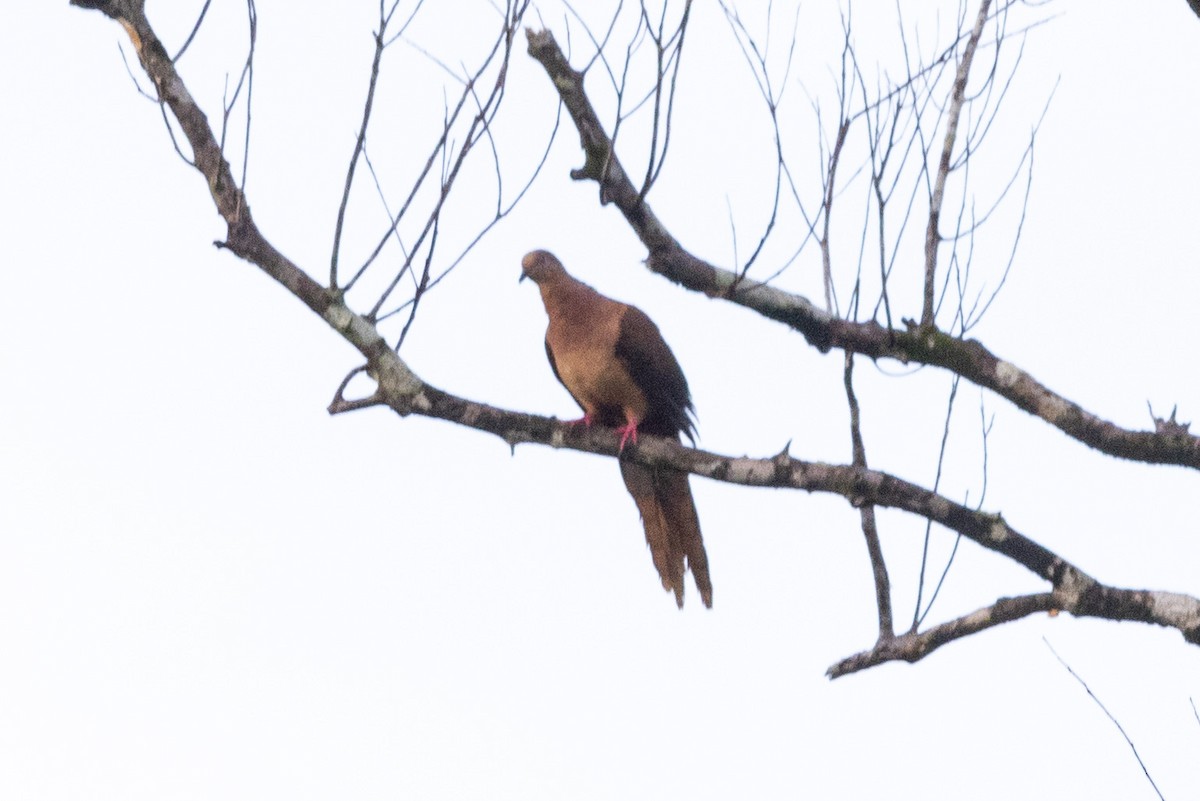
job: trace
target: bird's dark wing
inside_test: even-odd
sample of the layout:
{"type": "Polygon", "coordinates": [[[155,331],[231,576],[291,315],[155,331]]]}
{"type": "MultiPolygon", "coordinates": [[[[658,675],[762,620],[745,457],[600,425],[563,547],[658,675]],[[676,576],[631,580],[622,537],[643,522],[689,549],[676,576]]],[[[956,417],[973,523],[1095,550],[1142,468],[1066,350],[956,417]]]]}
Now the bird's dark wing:
{"type": "Polygon", "coordinates": [[[687,381],[678,362],[653,321],[636,307],[627,306],[621,320],[615,353],[635,383],[647,398],[649,410],[639,429],[654,435],[675,438],[681,434],[694,442],[694,410],[687,381]]]}

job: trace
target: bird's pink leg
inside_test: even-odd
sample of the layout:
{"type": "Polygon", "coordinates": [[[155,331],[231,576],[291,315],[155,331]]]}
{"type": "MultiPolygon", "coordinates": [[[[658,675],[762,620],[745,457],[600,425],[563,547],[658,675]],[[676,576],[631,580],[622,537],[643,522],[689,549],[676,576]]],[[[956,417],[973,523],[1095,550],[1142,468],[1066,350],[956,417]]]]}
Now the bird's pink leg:
{"type": "Polygon", "coordinates": [[[576,427],[581,425],[586,428],[590,428],[593,421],[593,417],[591,413],[585,413],[583,417],[573,420],[563,421],[563,424],[572,427],[576,427]]]}
{"type": "Polygon", "coordinates": [[[619,453],[622,452],[627,443],[630,442],[635,445],[637,444],[637,421],[629,421],[626,425],[615,429],[621,436],[619,447],[619,453]]]}

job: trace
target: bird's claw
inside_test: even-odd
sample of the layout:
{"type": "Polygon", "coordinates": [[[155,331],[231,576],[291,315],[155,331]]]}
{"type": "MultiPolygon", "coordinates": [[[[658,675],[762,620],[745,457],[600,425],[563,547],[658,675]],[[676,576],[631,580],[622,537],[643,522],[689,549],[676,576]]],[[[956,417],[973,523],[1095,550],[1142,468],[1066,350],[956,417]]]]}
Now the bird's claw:
{"type": "Polygon", "coordinates": [[[627,443],[637,444],[637,423],[630,423],[615,430],[621,435],[618,452],[622,452],[627,443]]]}

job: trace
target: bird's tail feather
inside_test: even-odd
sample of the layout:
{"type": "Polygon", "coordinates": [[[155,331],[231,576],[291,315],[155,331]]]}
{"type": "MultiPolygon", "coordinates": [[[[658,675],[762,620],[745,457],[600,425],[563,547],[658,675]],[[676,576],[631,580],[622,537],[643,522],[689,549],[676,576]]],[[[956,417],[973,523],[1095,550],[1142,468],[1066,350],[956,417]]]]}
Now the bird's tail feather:
{"type": "Polygon", "coordinates": [[[671,470],[658,470],[655,483],[659,504],[663,510],[672,536],[672,550],[685,558],[705,606],[712,608],[712,588],[708,567],[708,562],[694,500],[690,490],[689,476],[685,473],[671,470]]]}
{"type": "Polygon", "coordinates": [[[639,464],[622,460],[621,465],[623,479],[641,514],[647,543],[664,588],[674,593],[678,607],[683,607],[684,573],[690,568],[705,606],[712,608],[712,588],[697,514],[691,493],[687,474],[672,470],[650,468],[639,464]]]}

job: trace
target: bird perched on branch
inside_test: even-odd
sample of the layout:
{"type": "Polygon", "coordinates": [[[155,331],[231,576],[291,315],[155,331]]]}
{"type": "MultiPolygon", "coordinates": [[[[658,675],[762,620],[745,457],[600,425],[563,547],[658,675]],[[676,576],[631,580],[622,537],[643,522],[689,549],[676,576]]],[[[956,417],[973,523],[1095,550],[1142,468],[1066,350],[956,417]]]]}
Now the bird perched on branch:
{"type": "MultiPolygon", "coordinates": [[[[528,277],[538,285],[548,317],[545,347],[553,372],[583,410],[585,416],[576,423],[614,427],[621,436],[621,449],[636,443],[639,433],[679,440],[683,436],[694,442],[694,411],[686,378],[655,324],[639,309],[606,297],[569,275],[557,258],[545,250],[536,250],[523,257],[521,281],[528,277]]],[[[623,478],[641,513],[646,539],[664,588],[674,593],[678,607],[683,605],[684,574],[689,567],[706,607],[712,606],[712,588],[697,514],[686,473],[667,468],[650,468],[623,458],[619,461],[623,478]]]]}

